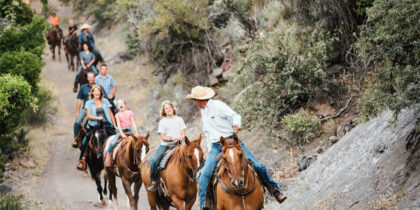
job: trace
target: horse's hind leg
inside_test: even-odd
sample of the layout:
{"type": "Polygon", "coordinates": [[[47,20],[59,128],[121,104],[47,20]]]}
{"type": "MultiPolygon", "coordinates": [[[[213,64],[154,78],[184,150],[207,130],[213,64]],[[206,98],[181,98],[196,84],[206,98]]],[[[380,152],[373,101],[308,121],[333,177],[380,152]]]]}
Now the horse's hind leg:
{"type": "Polygon", "coordinates": [[[55,45],[51,45],[50,50],[51,48],[52,56],[52,57],[55,62],[56,57],[55,59],[55,45]]]}
{"type": "Polygon", "coordinates": [[[126,178],[122,176],[121,178],[123,185],[124,188],[127,196],[129,199],[130,206],[132,210],[136,209],[135,203],[131,189],[131,185],[130,181],[126,179],[126,178]]]}
{"type": "Polygon", "coordinates": [[[58,44],[58,51],[59,61],[61,64],[61,41],[60,39],[60,44],[58,44]]]}
{"type": "Polygon", "coordinates": [[[71,55],[69,55],[69,54],[66,50],[65,52],[66,59],[68,66],[69,71],[71,67],[71,61],[70,63],[69,56],[71,60],[71,55]]]}
{"type": "Polygon", "coordinates": [[[116,181],[115,177],[116,178],[114,174],[108,173],[108,170],[107,172],[107,178],[109,182],[109,185],[108,185],[110,193],[110,199],[112,202],[112,196],[114,197],[115,201],[115,206],[117,210],[118,208],[117,191],[116,185],[116,181]]]}
{"type": "Polygon", "coordinates": [[[146,190],[147,194],[147,196],[150,207],[151,210],[157,210],[157,201],[158,197],[157,192],[153,192],[146,190]]]}

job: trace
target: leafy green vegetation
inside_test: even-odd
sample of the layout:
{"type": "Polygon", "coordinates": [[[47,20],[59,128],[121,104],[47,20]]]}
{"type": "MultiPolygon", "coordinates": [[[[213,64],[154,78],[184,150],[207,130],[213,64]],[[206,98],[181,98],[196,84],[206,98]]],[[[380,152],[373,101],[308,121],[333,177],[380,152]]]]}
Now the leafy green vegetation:
{"type": "Polygon", "coordinates": [[[420,3],[415,0],[389,1],[384,0],[377,0],[367,11],[368,18],[366,22],[361,28],[361,35],[356,45],[359,51],[359,57],[369,69],[371,81],[368,88],[366,89],[360,102],[362,115],[366,118],[376,115],[386,108],[396,111],[399,111],[414,104],[420,103],[420,42],[419,38],[420,20],[420,3]]]}
{"type": "Polygon", "coordinates": [[[319,118],[304,111],[301,111],[295,114],[290,114],[283,117],[282,121],[285,125],[285,127],[282,136],[288,141],[293,144],[310,143],[314,138],[318,137],[321,133],[321,121],[319,118]]]}
{"type": "Polygon", "coordinates": [[[0,210],[20,210],[22,205],[21,206],[20,198],[15,196],[7,195],[1,198],[0,199],[0,210]]]}

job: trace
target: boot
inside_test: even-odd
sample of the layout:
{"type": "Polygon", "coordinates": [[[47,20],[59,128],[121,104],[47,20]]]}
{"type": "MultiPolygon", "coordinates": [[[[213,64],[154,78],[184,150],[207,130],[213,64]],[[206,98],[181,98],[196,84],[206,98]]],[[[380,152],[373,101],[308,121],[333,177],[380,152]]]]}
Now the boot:
{"type": "Polygon", "coordinates": [[[76,93],[78,88],[78,83],[74,83],[73,92],[76,93]]]}
{"type": "Polygon", "coordinates": [[[273,195],[280,204],[284,202],[287,198],[287,196],[286,196],[279,191],[278,191],[273,194],[273,195]]]}
{"type": "Polygon", "coordinates": [[[86,169],[86,161],[84,157],[80,160],[79,161],[76,168],[81,171],[85,171],[86,169]]]}
{"type": "Polygon", "coordinates": [[[106,153],[106,157],[104,162],[104,166],[107,168],[112,167],[112,159],[110,154],[108,153],[106,153]]]}
{"type": "Polygon", "coordinates": [[[77,143],[78,136],[76,136],[73,141],[71,145],[73,148],[78,148],[78,141],[77,143]]]}

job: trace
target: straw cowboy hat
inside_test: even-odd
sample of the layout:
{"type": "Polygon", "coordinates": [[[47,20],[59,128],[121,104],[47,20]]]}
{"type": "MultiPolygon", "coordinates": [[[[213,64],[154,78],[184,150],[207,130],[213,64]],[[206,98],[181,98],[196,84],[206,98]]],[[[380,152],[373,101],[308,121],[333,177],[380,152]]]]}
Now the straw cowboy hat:
{"type": "Polygon", "coordinates": [[[81,30],[88,29],[91,27],[90,25],[85,23],[85,25],[84,23],[81,27],[81,30]]]}
{"type": "Polygon", "coordinates": [[[191,94],[186,95],[186,99],[193,99],[204,100],[212,98],[215,94],[214,90],[213,89],[208,87],[197,86],[193,88],[192,87],[191,94]]]}

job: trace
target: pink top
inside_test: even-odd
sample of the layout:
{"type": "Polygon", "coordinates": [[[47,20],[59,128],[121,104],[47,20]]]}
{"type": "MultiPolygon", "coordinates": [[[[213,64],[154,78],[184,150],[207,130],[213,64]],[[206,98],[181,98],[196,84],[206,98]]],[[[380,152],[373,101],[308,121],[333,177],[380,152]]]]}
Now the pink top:
{"type": "Polygon", "coordinates": [[[121,128],[123,129],[126,128],[131,128],[131,120],[133,116],[133,112],[131,110],[127,110],[123,112],[118,112],[115,117],[115,118],[119,120],[121,128]]]}

